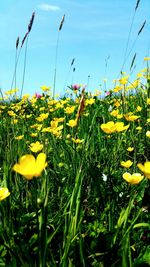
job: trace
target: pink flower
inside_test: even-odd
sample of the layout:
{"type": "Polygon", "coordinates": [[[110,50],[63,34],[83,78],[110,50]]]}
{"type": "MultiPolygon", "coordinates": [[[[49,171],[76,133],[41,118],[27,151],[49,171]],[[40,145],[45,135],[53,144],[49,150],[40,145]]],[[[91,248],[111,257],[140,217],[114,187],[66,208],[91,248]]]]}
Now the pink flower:
{"type": "Polygon", "coordinates": [[[106,91],[105,95],[108,96],[110,95],[110,91],[106,91]]]}
{"type": "Polygon", "coordinates": [[[78,84],[74,84],[73,86],[72,84],[72,89],[75,90],[79,90],[81,86],[78,84]]]}
{"type": "Polygon", "coordinates": [[[39,99],[43,96],[42,95],[36,92],[35,95],[36,98],[39,99]]]}

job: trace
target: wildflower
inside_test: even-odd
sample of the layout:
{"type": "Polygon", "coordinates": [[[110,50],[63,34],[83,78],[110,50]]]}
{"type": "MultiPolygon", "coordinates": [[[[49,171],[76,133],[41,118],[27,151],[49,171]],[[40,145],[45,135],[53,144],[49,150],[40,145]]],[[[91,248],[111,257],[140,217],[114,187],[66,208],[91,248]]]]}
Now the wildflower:
{"type": "Polygon", "coordinates": [[[137,106],[136,111],[139,112],[143,109],[142,108],[141,106],[137,106]]]}
{"type": "Polygon", "coordinates": [[[47,165],[46,158],[46,154],[44,153],[40,153],[35,160],[35,157],[33,155],[29,154],[27,154],[21,157],[19,161],[19,163],[16,163],[13,168],[14,171],[24,176],[27,180],[31,180],[34,177],[39,177],[44,169],[47,165]]]}
{"type": "Polygon", "coordinates": [[[9,188],[0,188],[0,201],[1,201],[6,198],[10,195],[10,193],[8,189],[9,188]]]}
{"type": "Polygon", "coordinates": [[[70,106],[72,107],[67,107],[64,109],[65,113],[70,114],[72,114],[74,112],[75,108],[75,106],[70,106]]]}
{"type": "Polygon", "coordinates": [[[129,125],[124,126],[124,123],[122,122],[118,122],[114,123],[113,121],[110,121],[105,124],[103,124],[102,123],[101,128],[105,133],[110,134],[116,132],[121,132],[128,129],[129,127],[129,125]]]}
{"type": "Polygon", "coordinates": [[[73,138],[72,137],[72,141],[77,144],[83,143],[84,141],[84,139],[75,138],[77,139],[73,138]]]}
{"type": "Polygon", "coordinates": [[[42,95],[36,92],[35,95],[36,98],[39,99],[43,96],[42,95]]]}
{"type": "Polygon", "coordinates": [[[71,89],[75,90],[73,91],[78,91],[81,87],[81,85],[77,84],[75,84],[71,86],[71,89]]]}
{"type": "Polygon", "coordinates": [[[117,85],[115,86],[113,91],[116,93],[122,90],[123,88],[123,86],[117,85]]]}
{"type": "Polygon", "coordinates": [[[139,126],[135,128],[137,129],[135,130],[141,131],[143,129],[141,128],[143,127],[139,126]]]}
{"type": "Polygon", "coordinates": [[[72,128],[77,126],[77,120],[76,119],[72,120],[74,119],[70,120],[69,121],[67,124],[69,127],[73,127],[72,128]]]}
{"type": "Polygon", "coordinates": [[[118,110],[115,109],[111,111],[110,115],[115,116],[113,117],[117,117],[118,113],[119,115],[119,110],[117,109],[118,110]]]}
{"type": "Polygon", "coordinates": [[[38,134],[36,133],[31,133],[30,136],[33,137],[37,137],[38,134]]]}
{"type": "Polygon", "coordinates": [[[125,85],[128,83],[129,76],[125,76],[123,77],[119,80],[120,84],[125,85]]]}
{"type": "Polygon", "coordinates": [[[108,176],[103,173],[102,176],[103,181],[106,182],[108,178],[106,177],[108,176]]]}
{"type": "Polygon", "coordinates": [[[50,113],[41,113],[36,119],[37,121],[42,122],[46,119],[48,118],[49,114],[50,113]]]}
{"type": "Polygon", "coordinates": [[[128,152],[132,152],[134,149],[134,147],[128,147],[127,150],[128,152]]]}
{"type": "Polygon", "coordinates": [[[150,98],[147,98],[147,105],[150,105],[150,98]]]}
{"type": "Polygon", "coordinates": [[[143,164],[145,165],[143,165],[140,163],[137,164],[137,167],[145,174],[143,175],[149,179],[150,179],[150,161],[148,161],[143,164]]]}
{"type": "Polygon", "coordinates": [[[95,99],[93,98],[89,98],[91,99],[86,99],[85,103],[86,107],[87,105],[91,105],[95,103],[95,99]]]}
{"type": "Polygon", "coordinates": [[[129,127],[129,125],[124,126],[124,123],[122,122],[116,122],[115,128],[116,126],[116,132],[121,132],[128,129],[129,127]]]}
{"type": "Polygon", "coordinates": [[[43,148],[43,144],[39,144],[41,143],[38,141],[34,143],[31,143],[29,147],[32,152],[36,153],[42,150],[43,148]]]}
{"type": "Polygon", "coordinates": [[[150,57],[144,57],[144,61],[149,61],[150,59],[150,57]]]}
{"type": "Polygon", "coordinates": [[[49,87],[45,85],[41,86],[41,89],[45,92],[50,90],[50,87],[49,87]]]}
{"type": "Polygon", "coordinates": [[[143,176],[139,173],[133,173],[131,176],[131,174],[127,172],[123,174],[123,179],[127,181],[128,183],[133,184],[137,184],[141,182],[143,180],[144,176],[143,176]]]}
{"type": "Polygon", "coordinates": [[[133,114],[129,115],[131,114],[125,114],[124,116],[127,121],[135,121],[140,117],[136,115],[131,115],[133,114]]]}
{"type": "Polygon", "coordinates": [[[13,124],[17,124],[18,123],[18,119],[14,119],[10,122],[13,124]]]}
{"type": "Polygon", "coordinates": [[[122,167],[129,168],[132,166],[133,162],[131,160],[127,160],[125,163],[125,161],[121,161],[121,163],[120,163],[122,167]]]}
{"type": "Polygon", "coordinates": [[[14,138],[17,140],[19,140],[23,139],[24,135],[21,135],[14,138]]]}
{"type": "Polygon", "coordinates": [[[147,137],[150,138],[150,131],[147,131],[146,134],[147,137]]]}

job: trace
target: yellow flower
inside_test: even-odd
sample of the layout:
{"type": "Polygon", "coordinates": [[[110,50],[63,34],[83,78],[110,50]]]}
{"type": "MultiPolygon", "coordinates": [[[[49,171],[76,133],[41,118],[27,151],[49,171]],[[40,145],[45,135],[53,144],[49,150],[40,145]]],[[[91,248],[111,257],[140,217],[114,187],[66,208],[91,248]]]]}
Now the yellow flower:
{"type": "Polygon", "coordinates": [[[37,137],[38,134],[36,133],[31,133],[30,136],[33,137],[37,137]]]}
{"type": "Polygon", "coordinates": [[[150,162],[148,161],[143,164],[145,165],[143,165],[140,163],[137,164],[137,167],[145,174],[143,175],[150,179],[150,162]]]}
{"type": "Polygon", "coordinates": [[[147,105],[150,105],[150,98],[147,98],[147,105]]]}
{"type": "Polygon", "coordinates": [[[70,106],[72,107],[67,107],[64,109],[65,113],[70,114],[72,114],[74,112],[75,108],[75,106],[70,106]]]}
{"type": "Polygon", "coordinates": [[[128,83],[129,76],[125,76],[123,77],[119,80],[120,84],[124,85],[128,83]]]}
{"type": "Polygon", "coordinates": [[[127,115],[124,115],[125,119],[128,121],[135,121],[140,117],[136,115],[125,114],[127,115]]]}
{"type": "Polygon", "coordinates": [[[128,152],[132,152],[134,149],[134,147],[128,147],[127,150],[128,152]]]}
{"type": "Polygon", "coordinates": [[[70,120],[69,121],[67,124],[68,126],[73,128],[73,127],[77,126],[77,119],[73,120],[74,119],[70,120]]]}
{"type": "Polygon", "coordinates": [[[91,105],[95,103],[95,99],[93,98],[89,98],[91,99],[86,99],[85,103],[86,107],[87,105],[91,105]]]}
{"type": "Polygon", "coordinates": [[[84,141],[84,139],[80,139],[76,138],[77,139],[73,138],[72,137],[72,141],[77,144],[83,143],[84,141]]]}
{"type": "Polygon", "coordinates": [[[115,129],[116,127],[116,132],[121,132],[128,129],[129,127],[129,125],[124,126],[124,123],[122,122],[116,122],[115,129]]]}
{"type": "Polygon", "coordinates": [[[119,110],[117,109],[118,110],[115,109],[111,111],[110,114],[111,115],[115,117],[117,117],[118,113],[119,115],[119,110]]]}
{"type": "Polygon", "coordinates": [[[139,126],[135,128],[137,129],[135,130],[141,131],[143,129],[141,128],[143,127],[139,126]]]}
{"type": "Polygon", "coordinates": [[[17,140],[19,140],[23,139],[24,135],[21,135],[14,138],[17,140]]]}
{"type": "Polygon", "coordinates": [[[125,163],[125,161],[121,161],[121,163],[120,163],[122,167],[129,168],[132,166],[133,162],[131,160],[127,160],[125,163]]]}
{"type": "Polygon", "coordinates": [[[113,121],[109,121],[108,123],[104,124],[101,125],[101,128],[105,133],[110,134],[116,132],[121,132],[128,129],[129,127],[129,125],[126,126],[125,127],[123,122],[118,122],[114,123],[113,121]]]}
{"type": "Polygon", "coordinates": [[[27,154],[21,157],[19,161],[19,163],[16,163],[13,168],[14,171],[24,176],[27,180],[31,180],[34,177],[39,177],[44,169],[47,165],[46,159],[46,155],[45,153],[40,153],[35,160],[35,157],[33,155],[29,154],[27,154]]]}
{"type": "Polygon", "coordinates": [[[47,91],[51,90],[49,89],[51,88],[45,85],[43,85],[42,87],[41,85],[41,89],[46,92],[47,91]]]}
{"type": "Polygon", "coordinates": [[[144,61],[149,61],[150,59],[150,57],[144,57],[144,61]]]}
{"type": "Polygon", "coordinates": [[[147,131],[146,134],[147,137],[150,138],[150,131],[147,131]]]}
{"type": "Polygon", "coordinates": [[[105,124],[103,124],[100,126],[103,131],[108,134],[114,133],[115,131],[115,123],[112,121],[110,121],[105,124]]]}
{"type": "Polygon", "coordinates": [[[141,106],[137,106],[136,111],[139,112],[143,109],[142,108],[141,106]]]}
{"type": "Polygon", "coordinates": [[[9,188],[0,188],[0,201],[1,201],[6,198],[10,195],[10,193],[8,189],[9,188]]]}
{"type": "Polygon", "coordinates": [[[48,118],[49,113],[42,113],[35,119],[40,122],[41,122],[48,118]]]}
{"type": "Polygon", "coordinates": [[[43,148],[43,144],[39,144],[41,143],[38,141],[34,143],[31,143],[29,147],[32,152],[36,153],[42,150],[43,148]]]}
{"type": "Polygon", "coordinates": [[[139,173],[133,173],[131,176],[131,174],[127,172],[123,174],[123,179],[127,181],[128,183],[133,184],[137,184],[141,182],[144,177],[145,176],[143,176],[139,173]]]}

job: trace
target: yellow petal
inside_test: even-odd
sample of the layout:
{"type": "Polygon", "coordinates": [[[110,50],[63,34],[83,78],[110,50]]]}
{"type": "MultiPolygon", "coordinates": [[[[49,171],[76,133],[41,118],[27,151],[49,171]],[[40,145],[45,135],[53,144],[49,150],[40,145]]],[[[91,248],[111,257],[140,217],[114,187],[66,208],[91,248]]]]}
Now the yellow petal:
{"type": "Polygon", "coordinates": [[[41,175],[41,173],[47,165],[46,158],[46,154],[44,153],[40,153],[37,157],[35,165],[35,175],[33,176],[37,177],[41,175]]]}
{"type": "Polygon", "coordinates": [[[8,189],[9,188],[0,188],[0,201],[4,199],[10,195],[10,193],[8,189]]]}

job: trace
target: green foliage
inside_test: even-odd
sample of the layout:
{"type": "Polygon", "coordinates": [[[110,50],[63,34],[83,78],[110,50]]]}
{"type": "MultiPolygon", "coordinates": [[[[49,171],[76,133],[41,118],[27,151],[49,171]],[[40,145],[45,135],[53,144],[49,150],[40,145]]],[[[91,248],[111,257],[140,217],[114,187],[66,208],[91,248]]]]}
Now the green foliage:
{"type": "Polygon", "coordinates": [[[141,264],[149,264],[149,242],[150,238],[149,211],[149,179],[145,178],[138,185],[131,185],[122,179],[123,172],[138,173],[137,163],[149,161],[150,139],[145,135],[149,128],[147,110],[148,112],[147,97],[145,92],[141,92],[140,87],[135,94],[127,93],[124,100],[121,93],[117,94],[113,93],[104,98],[90,97],[86,94],[78,94],[76,98],[64,98],[57,101],[52,99],[44,93],[42,98],[28,100],[24,98],[19,101],[1,102],[0,109],[1,126],[0,131],[0,151],[1,167],[0,171],[1,187],[7,187],[11,193],[9,197],[0,202],[0,266],[58,266],[62,267],[81,266],[111,267],[130,266],[147,266],[141,264]],[[13,165],[17,162],[20,157],[26,154],[38,154],[30,151],[29,145],[39,140],[43,147],[43,151],[46,155],[48,164],[42,175],[29,181],[12,170],[13,165]],[[106,123],[109,121],[122,121],[125,125],[130,124],[129,130],[107,134],[100,127],[102,123],[106,123]],[[67,125],[68,121],[76,118],[82,95],[84,99],[84,108],[79,116],[77,126],[72,128],[67,125]],[[139,116],[138,120],[128,122],[124,115],[130,112],[139,116]],[[121,167],[120,162],[130,160],[134,163],[129,169],[121,167]],[[118,110],[122,118],[112,115],[111,110],[118,110]],[[53,126],[54,118],[64,118],[64,120],[53,126]],[[73,113],[66,113],[66,109],[75,106],[73,113]],[[49,115],[44,119],[39,119],[42,113],[49,115]],[[127,151],[128,146],[135,149],[131,152],[127,151]],[[119,103],[118,109],[115,104],[119,103]],[[139,105],[141,110],[137,111],[139,105]],[[22,135],[20,139],[15,138],[22,135]],[[60,125],[64,126],[59,130],[60,125]],[[141,130],[136,129],[140,126],[141,130]]]}

